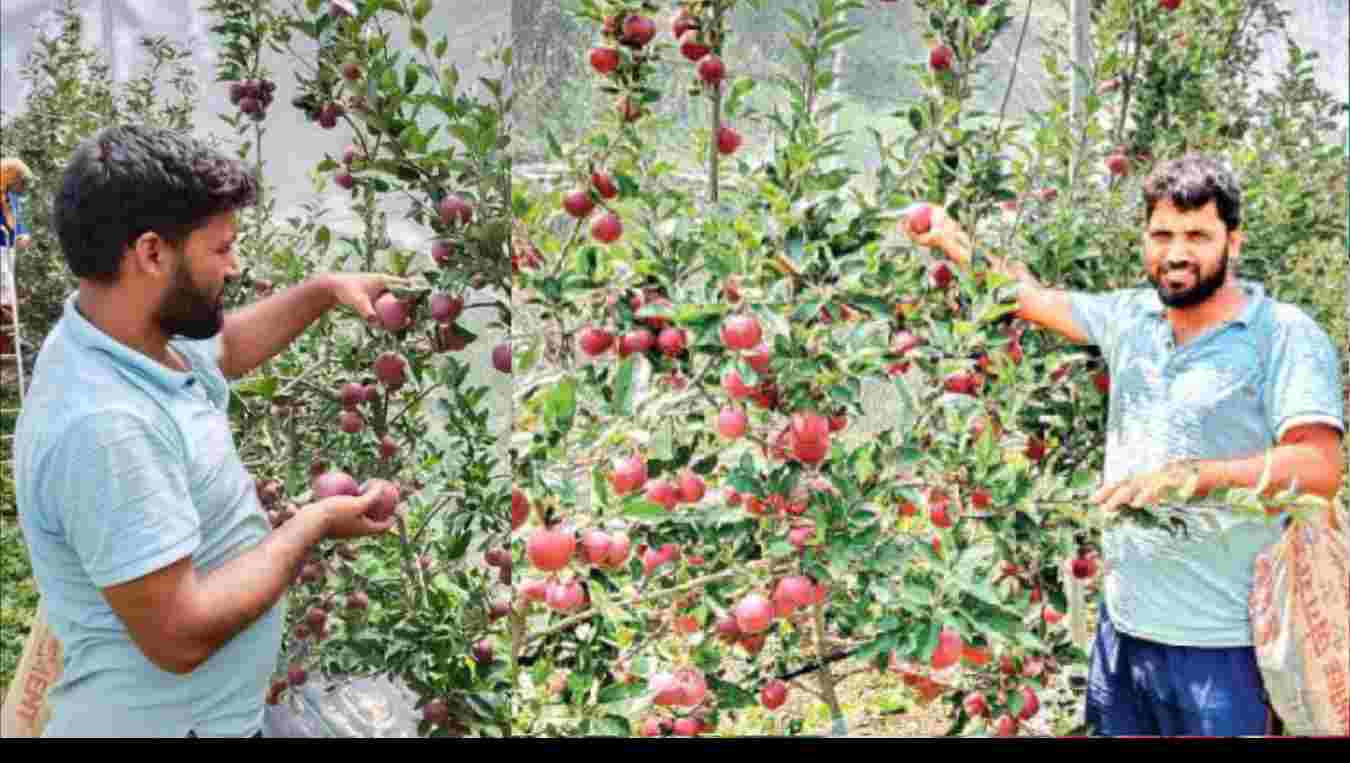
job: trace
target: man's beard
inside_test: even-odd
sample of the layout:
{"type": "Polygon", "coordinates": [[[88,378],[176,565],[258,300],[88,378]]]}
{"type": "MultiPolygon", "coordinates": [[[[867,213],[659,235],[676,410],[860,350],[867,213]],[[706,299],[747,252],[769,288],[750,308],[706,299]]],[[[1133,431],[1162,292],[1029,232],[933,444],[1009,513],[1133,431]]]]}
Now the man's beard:
{"type": "Polygon", "coordinates": [[[213,338],[223,327],[224,309],[223,296],[216,300],[196,288],[184,270],[180,269],[175,277],[174,288],[166,297],[157,311],[156,319],[160,328],[166,336],[182,336],[196,340],[213,338]]]}
{"type": "Polygon", "coordinates": [[[1191,271],[1196,281],[1188,288],[1173,290],[1166,286],[1167,272],[1163,273],[1161,278],[1150,274],[1150,280],[1154,285],[1161,302],[1169,308],[1183,309],[1202,304],[1213,296],[1223,285],[1227,277],[1229,261],[1228,245],[1225,243],[1218,268],[1210,277],[1202,277],[1198,269],[1191,271]]]}

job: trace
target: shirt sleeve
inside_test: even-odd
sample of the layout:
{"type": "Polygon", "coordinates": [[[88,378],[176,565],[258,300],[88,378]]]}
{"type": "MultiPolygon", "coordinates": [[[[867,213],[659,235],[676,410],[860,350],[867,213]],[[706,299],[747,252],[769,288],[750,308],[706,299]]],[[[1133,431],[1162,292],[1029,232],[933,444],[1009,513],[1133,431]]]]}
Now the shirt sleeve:
{"type": "Polygon", "coordinates": [[[64,535],[95,586],[102,588],[138,579],[192,554],[201,544],[200,517],[192,501],[184,456],[167,437],[136,413],[102,411],[76,422],[49,457],[47,473],[37,475],[48,488],[50,503],[59,514],[64,535]]]}
{"type": "Polygon", "coordinates": [[[1114,357],[1119,331],[1124,322],[1121,310],[1130,293],[1118,291],[1099,293],[1069,292],[1072,320],[1088,338],[1088,343],[1099,347],[1104,357],[1109,360],[1114,357]]]}
{"type": "Polygon", "coordinates": [[[1310,317],[1297,310],[1293,319],[1283,322],[1276,330],[1271,350],[1264,394],[1265,408],[1268,424],[1278,440],[1293,426],[1311,423],[1325,423],[1345,433],[1343,384],[1340,359],[1334,344],[1324,330],[1310,317]]]}

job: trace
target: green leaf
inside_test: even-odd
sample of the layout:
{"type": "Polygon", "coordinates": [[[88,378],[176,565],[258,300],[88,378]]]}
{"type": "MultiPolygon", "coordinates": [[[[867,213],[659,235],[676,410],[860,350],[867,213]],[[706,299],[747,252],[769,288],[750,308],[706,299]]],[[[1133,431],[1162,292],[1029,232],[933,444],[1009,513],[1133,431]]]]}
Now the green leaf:
{"type": "Polygon", "coordinates": [[[637,358],[636,354],[630,356],[620,364],[614,383],[614,390],[612,408],[615,415],[624,416],[631,415],[632,398],[634,389],[634,380],[637,358]]]}
{"type": "Polygon", "coordinates": [[[716,694],[718,700],[717,704],[719,709],[726,710],[754,706],[759,702],[756,694],[731,683],[724,681],[710,674],[706,679],[710,690],[716,694]]]}
{"type": "Polygon", "coordinates": [[[418,0],[413,9],[413,17],[418,23],[422,22],[432,9],[433,4],[432,0],[418,0]]]}
{"type": "Polygon", "coordinates": [[[439,59],[444,57],[448,50],[448,36],[443,36],[437,43],[433,51],[436,58],[439,59]]]}
{"type": "Polygon", "coordinates": [[[673,421],[669,421],[662,425],[658,425],[650,446],[651,458],[658,460],[670,460],[674,458],[674,446],[673,421]]]}
{"type": "Polygon", "coordinates": [[[661,505],[648,500],[639,495],[633,495],[624,500],[622,511],[623,516],[639,519],[663,519],[670,513],[661,505]]]}
{"type": "Polygon", "coordinates": [[[564,432],[570,429],[576,408],[576,398],[577,380],[573,377],[567,377],[559,382],[544,399],[546,416],[549,420],[552,429],[564,432]]]}
{"type": "Polygon", "coordinates": [[[410,38],[414,45],[420,50],[426,51],[428,43],[428,38],[424,29],[420,26],[414,26],[410,32],[410,38]]]}
{"type": "Polygon", "coordinates": [[[628,738],[633,736],[631,728],[627,719],[617,715],[607,715],[594,721],[593,736],[612,736],[628,738]]]}

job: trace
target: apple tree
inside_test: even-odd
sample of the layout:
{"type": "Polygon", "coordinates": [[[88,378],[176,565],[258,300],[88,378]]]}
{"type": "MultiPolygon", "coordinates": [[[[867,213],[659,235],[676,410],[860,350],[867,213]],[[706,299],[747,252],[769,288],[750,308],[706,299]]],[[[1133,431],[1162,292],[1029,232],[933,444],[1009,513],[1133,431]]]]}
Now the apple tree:
{"type": "MultiPolygon", "coordinates": [[[[481,331],[502,332],[510,323],[508,248],[510,177],[503,150],[509,101],[503,76],[484,76],[479,90],[467,89],[447,57],[448,39],[430,40],[424,22],[437,6],[431,0],[279,3],[266,0],[213,0],[208,7],[227,42],[218,74],[238,111],[223,118],[239,131],[241,158],[253,158],[263,174],[267,120],[300,117],[317,131],[342,131],[351,141],[339,156],[314,156],[315,190],[339,189],[361,220],[361,236],[340,236],[314,210],[285,227],[274,223],[275,201],[266,197],[242,224],[246,286],[262,296],[326,269],[392,274],[394,287],[375,304],[378,319],[368,324],[349,314],[326,315],[280,356],[238,385],[235,413],[268,515],[278,527],[313,500],[340,493],[356,493],[372,479],[387,483],[378,511],[399,513],[396,533],[356,543],[325,543],[302,565],[289,598],[286,656],[267,701],[280,702],[315,671],[338,678],[382,674],[398,679],[420,697],[421,733],[432,735],[500,735],[510,726],[503,635],[491,598],[499,576],[477,563],[486,549],[506,536],[507,474],[490,421],[493,384],[475,384],[470,372],[491,362],[497,375],[509,375],[509,346],[488,347],[464,320],[475,315],[481,331]],[[276,85],[263,63],[263,51],[281,52],[297,80],[291,104],[273,103],[276,85]],[[425,239],[414,251],[392,246],[387,210],[399,203],[425,239]]],[[[495,50],[492,63],[499,71],[509,64],[509,50],[495,50]]]]}

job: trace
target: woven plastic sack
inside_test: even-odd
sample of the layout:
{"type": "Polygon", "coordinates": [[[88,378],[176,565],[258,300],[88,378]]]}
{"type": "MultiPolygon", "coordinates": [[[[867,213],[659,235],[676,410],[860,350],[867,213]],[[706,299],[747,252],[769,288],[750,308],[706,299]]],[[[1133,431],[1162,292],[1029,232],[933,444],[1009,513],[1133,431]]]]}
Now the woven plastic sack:
{"type": "Polygon", "coordinates": [[[1280,539],[1262,552],[1256,560],[1254,584],[1249,601],[1257,661],[1270,702],[1291,736],[1350,736],[1350,521],[1328,513],[1329,522],[1291,522],[1280,539]]]}
{"type": "Polygon", "coordinates": [[[3,706],[0,710],[0,738],[39,738],[51,715],[51,708],[47,700],[48,691],[60,678],[62,671],[61,645],[50,628],[46,618],[45,605],[39,600],[38,609],[20,657],[15,675],[4,697],[3,706]]]}

